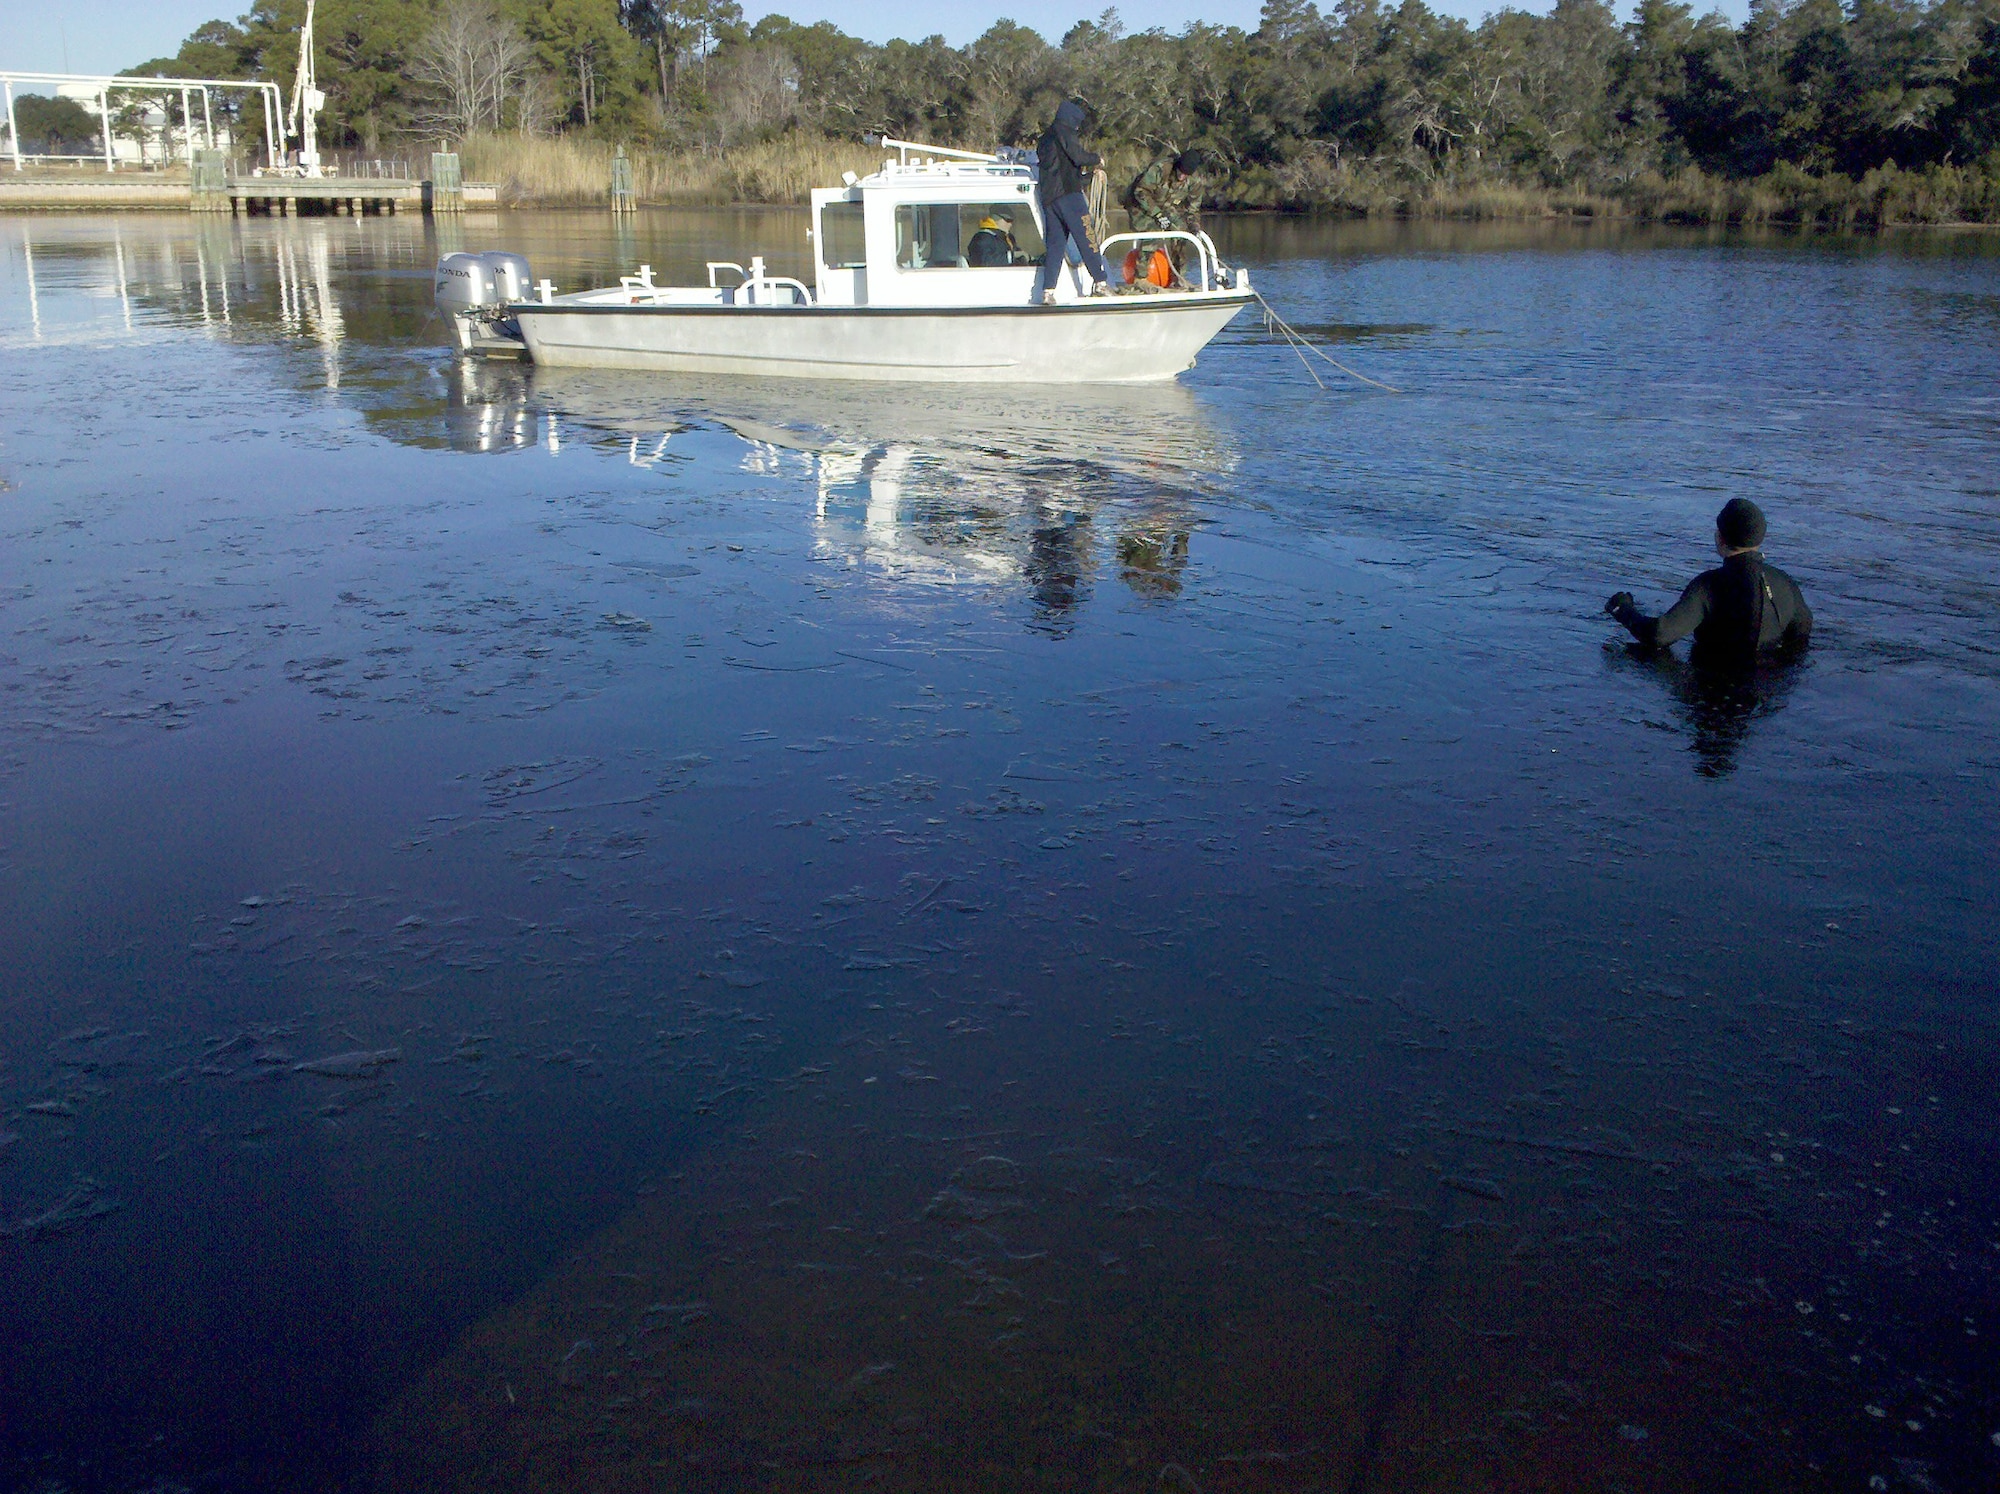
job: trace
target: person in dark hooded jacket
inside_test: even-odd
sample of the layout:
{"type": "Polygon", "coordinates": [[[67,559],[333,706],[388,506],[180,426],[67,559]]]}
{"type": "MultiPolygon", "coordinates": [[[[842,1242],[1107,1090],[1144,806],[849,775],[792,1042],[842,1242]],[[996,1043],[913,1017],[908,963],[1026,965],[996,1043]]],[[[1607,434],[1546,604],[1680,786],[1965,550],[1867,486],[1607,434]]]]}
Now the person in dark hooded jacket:
{"type": "Polygon", "coordinates": [[[1046,252],[1040,283],[1044,304],[1054,304],[1056,286],[1066,260],[1067,246],[1073,242],[1098,294],[1105,293],[1109,272],[1102,257],[1092,245],[1086,231],[1087,201],[1085,190],[1087,175],[1101,165],[1101,157],[1082,146],[1078,133],[1085,121],[1084,108],[1074,100],[1066,100],[1058,107],[1052,123],[1037,145],[1038,193],[1043,212],[1046,252]]]}
{"type": "Polygon", "coordinates": [[[1694,640],[1691,662],[1730,664],[1752,661],[1761,652],[1802,647],[1810,638],[1814,618],[1794,580],[1764,560],[1760,550],[1766,533],[1766,518],[1754,502],[1740,498],[1729,501],[1717,515],[1715,547],[1724,563],[1697,576],[1670,610],[1656,618],[1640,613],[1630,592],[1619,592],[1607,600],[1604,608],[1646,648],[1664,649],[1692,632],[1694,640]]]}

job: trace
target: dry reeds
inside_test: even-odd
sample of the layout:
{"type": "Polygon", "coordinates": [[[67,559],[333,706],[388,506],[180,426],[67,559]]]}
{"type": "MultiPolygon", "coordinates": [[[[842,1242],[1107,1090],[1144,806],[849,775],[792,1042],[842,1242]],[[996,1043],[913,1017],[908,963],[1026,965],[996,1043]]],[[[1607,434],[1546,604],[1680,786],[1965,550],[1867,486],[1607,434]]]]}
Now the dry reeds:
{"type": "MultiPolygon", "coordinates": [[[[1502,175],[1412,179],[1377,163],[1344,161],[1328,151],[1276,166],[1246,165],[1214,193],[1215,205],[1379,217],[1446,219],[1622,218],[1699,225],[1871,226],[2000,222],[2000,157],[1975,167],[1936,166],[1909,172],[1887,164],[1856,180],[1839,174],[1813,175],[1787,164],[1751,180],[1727,180],[1690,168],[1669,178],[1650,173],[1596,189],[1514,183],[1502,175]]],[[[880,149],[801,134],[719,150],[631,151],[634,191],[642,203],[703,205],[803,203],[813,188],[837,182],[845,170],[867,175],[884,159],[880,149]]],[[[499,184],[502,201],[514,205],[576,205],[608,202],[613,145],[569,136],[545,138],[478,133],[463,143],[465,177],[499,184]]],[[[1116,150],[1109,162],[1114,199],[1144,162],[1143,152],[1116,150]]]]}
{"type": "MultiPolygon", "coordinates": [[[[702,205],[803,203],[812,189],[836,183],[848,169],[862,175],[877,168],[884,157],[878,147],[789,135],[776,140],[733,147],[725,151],[664,153],[646,150],[630,150],[634,192],[641,203],[702,205]]],[[[496,182],[503,202],[513,205],[576,205],[608,202],[614,146],[609,143],[572,137],[527,137],[510,134],[476,134],[462,144],[465,179],[496,182]]]]}
{"type": "Polygon", "coordinates": [[[1728,180],[1690,168],[1668,179],[1651,173],[1596,190],[1511,182],[1500,176],[1408,181],[1387,170],[1310,158],[1269,171],[1253,170],[1240,175],[1229,191],[1233,204],[1374,217],[1493,219],[1624,219],[1713,226],[1879,227],[1897,225],[1982,224],[2000,223],[2000,159],[1972,168],[1936,165],[1905,172],[1890,163],[1856,179],[1833,173],[1814,175],[1787,164],[1750,180],[1728,180]]]}
{"type": "Polygon", "coordinates": [[[1871,170],[1857,180],[1837,173],[1815,176],[1785,164],[1754,180],[1730,181],[1689,169],[1670,179],[1644,175],[1628,185],[1619,198],[1631,215],[1669,222],[1710,225],[1787,225],[1828,227],[1969,224],[2000,222],[2000,176],[1984,169],[1934,165],[1919,171],[1904,171],[1892,164],[1871,170]]]}

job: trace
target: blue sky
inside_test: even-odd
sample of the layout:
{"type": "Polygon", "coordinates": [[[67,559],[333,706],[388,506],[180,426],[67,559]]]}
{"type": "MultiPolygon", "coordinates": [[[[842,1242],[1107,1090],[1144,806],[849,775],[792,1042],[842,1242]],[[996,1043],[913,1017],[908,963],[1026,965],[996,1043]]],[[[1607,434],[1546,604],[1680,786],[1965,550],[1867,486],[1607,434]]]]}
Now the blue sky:
{"type": "MultiPolygon", "coordinates": [[[[173,54],[183,37],[204,21],[242,9],[237,0],[65,0],[38,6],[30,0],[7,0],[0,8],[0,69],[110,73],[152,57],[173,54]]],[[[1062,0],[801,0],[792,3],[768,4],[747,0],[745,11],[752,19],[776,9],[803,23],[828,19],[845,31],[877,41],[942,32],[953,44],[970,40],[1003,14],[1055,41],[1078,19],[1095,15],[1102,2],[1069,3],[1062,0]]],[[[1121,12],[1128,30],[1157,25],[1175,31],[1193,19],[1254,27],[1262,0],[1219,0],[1204,6],[1190,0],[1153,0],[1148,4],[1129,3],[1121,12]]],[[[1482,0],[1431,0],[1434,9],[1475,18],[1499,6],[1482,0]]],[[[1730,0],[1715,7],[1738,20],[1747,12],[1747,0],[1730,0]]],[[[1544,11],[1548,0],[1525,0],[1520,8],[1544,11]]]]}

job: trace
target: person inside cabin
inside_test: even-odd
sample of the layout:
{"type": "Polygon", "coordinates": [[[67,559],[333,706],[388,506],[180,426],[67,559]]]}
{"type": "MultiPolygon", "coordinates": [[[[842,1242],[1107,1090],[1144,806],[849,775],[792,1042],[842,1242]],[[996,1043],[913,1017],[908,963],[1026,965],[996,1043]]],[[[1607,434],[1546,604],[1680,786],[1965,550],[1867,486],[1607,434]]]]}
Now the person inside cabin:
{"type": "Polygon", "coordinates": [[[1056,289],[1072,244],[1096,294],[1104,294],[1108,288],[1108,269],[1088,234],[1087,174],[1102,167],[1101,156],[1083,146],[1079,137],[1087,116],[1081,103],[1066,99],[1058,108],[1050,127],[1037,144],[1038,192],[1045,228],[1046,252],[1040,282],[1042,304],[1055,305],[1056,289]]]}
{"type": "Polygon", "coordinates": [[[1692,633],[1690,662],[1698,664],[1740,664],[1754,662],[1760,655],[1802,648],[1810,639],[1814,618],[1793,578],[1764,560],[1761,549],[1768,525],[1761,509],[1748,499],[1736,498],[1724,505],[1716,519],[1715,548],[1723,563],[1695,577],[1667,613],[1651,618],[1638,610],[1631,592],[1621,590],[1606,601],[1604,610],[1625,627],[1645,650],[1664,649],[1692,633]]]}
{"type": "Polygon", "coordinates": [[[1011,209],[996,206],[987,210],[967,244],[966,259],[971,267],[1006,267],[1025,262],[1014,237],[1011,209]]]}

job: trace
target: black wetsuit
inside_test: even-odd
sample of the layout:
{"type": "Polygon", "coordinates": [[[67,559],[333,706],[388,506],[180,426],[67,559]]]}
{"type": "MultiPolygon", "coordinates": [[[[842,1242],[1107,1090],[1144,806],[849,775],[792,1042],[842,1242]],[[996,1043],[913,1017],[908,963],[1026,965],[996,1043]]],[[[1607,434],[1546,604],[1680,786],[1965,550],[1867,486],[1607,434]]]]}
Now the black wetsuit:
{"type": "Polygon", "coordinates": [[[1716,660],[1750,660],[1760,651],[1801,646],[1809,639],[1814,619],[1798,587],[1788,575],[1765,562],[1758,550],[1726,556],[1721,565],[1696,576],[1670,610],[1655,619],[1643,615],[1625,596],[1611,614],[1643,645],[1662,649],[1693,633],[1695,654],[1716,660]]]}

